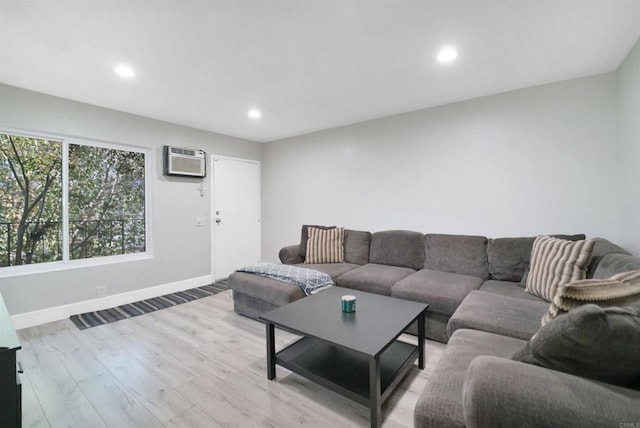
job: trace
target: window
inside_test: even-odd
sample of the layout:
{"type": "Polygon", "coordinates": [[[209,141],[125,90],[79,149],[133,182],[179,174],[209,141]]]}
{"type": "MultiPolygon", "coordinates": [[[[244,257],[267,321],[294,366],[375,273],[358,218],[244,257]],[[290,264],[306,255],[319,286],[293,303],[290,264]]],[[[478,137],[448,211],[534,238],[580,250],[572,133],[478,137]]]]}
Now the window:
{"type": "Polygon", "coordinates": [[[145,153],[142,152],[0,133],[0,267],[4,267],[146,252],[145,189],[145,153]]]}
{"type": "Polygon", "coordinates": [[[62,198],[61,182],[62,178],[62,143],[58,141],[45,140],[12,135],[0,134],[0,267],[62,260],[62,248],[61,244],[62,198]]]}
{"type": "Polygon", "coordinates": [[[91,257],[133,253],[145,251],[145,193],[144,170],[145,165],[143,153],[69,144],[69,179],[68,183],[69,201],[69,252],[71,260],[91,257]]]}

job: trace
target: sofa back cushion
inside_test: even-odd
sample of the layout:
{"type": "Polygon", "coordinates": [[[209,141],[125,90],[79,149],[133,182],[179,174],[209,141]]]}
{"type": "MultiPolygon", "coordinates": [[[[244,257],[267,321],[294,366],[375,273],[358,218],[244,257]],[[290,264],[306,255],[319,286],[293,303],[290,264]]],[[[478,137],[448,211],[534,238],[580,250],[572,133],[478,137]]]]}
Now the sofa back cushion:
{"type": "Polygon", "coordinates": [[[487,252],[487,238],[482,236],[453,235],[439,234],[427,234],[425,237],[425,253],[424,268],[440,271],[472,276],[483,279],[489,279],[487,252]]]}
{"type": "MultiPolygon", "coordinates": [[[[529,267],[532,247],[535,237],[511,237],[507,238],[489,239],[487,249],[489,268],[490,279],[515,282],[521,282],[529,267]]],[[[583,234],[567,235],[561,234],[551,235],[552,237],[573,241],[584,240],[586,236],[583,234]]],[[[525,284],[524,282],[520,285],[524,288],[525,284]]]]}
{"type": "Polygon", "coordinates": [[[360,231],[345,229],[344,240],[345,262],[363,265],[369,263],[370,248],[371,242],[371,233],[366,231],[360,231]]]}
{"type": "Polygon", "coordinates": [[[594,238],[594,248],[591,262],[587,272],[587,278],[594,278],[601,279],[608,278],[613,275],[624,271],[622,270],[614,270],[620,268],[630,270],[637,270],[638,268],[632,266],[626,269],[625,262],[619,263],[622,261],[631,259],[624,257],[620,258],[616,257],[608,257],[601,268],[600,264],[606,256],[613,254],[629,255],[629,253],[624,249],[604,238],[594,238]],[[619,267],[612,266],[620,263],[619,267]]]}
{"type": "Polygon", "coordinates": [[[517,282],[521,281],[529,265],[532,247],[535,237],[514,237],[512,238],[507,238],[489,239],[487,248],[488,262],[488,268],[490,277],[495,280],[517,282]]]}
{"type": "Polygon", "coordinates": [[[425,250],[424,235],[418,232],[399,230],[374,232],[371,237],[370,258],[370,263],[405,267],[418,270],[424,266],[425,250]]]}
{"type": "Polygon", "coordinates": [[[634,270],[640,270],[640,259],[629,254],[615,253],[610,253],[601,258],[594,269],[591,277],[595,279],[604,279],[609,278],[617,274],[634,270]]]}

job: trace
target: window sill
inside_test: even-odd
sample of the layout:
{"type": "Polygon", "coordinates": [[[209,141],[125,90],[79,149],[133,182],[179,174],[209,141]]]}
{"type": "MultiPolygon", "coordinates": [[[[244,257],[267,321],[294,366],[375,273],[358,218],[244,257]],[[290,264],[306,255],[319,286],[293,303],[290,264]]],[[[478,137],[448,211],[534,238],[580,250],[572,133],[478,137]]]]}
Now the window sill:
{"type": "Polygon", "coordinates": [[[143,253],[129,254],[104,257],[99,257],[77,260],[73,260],[65,262],[61,261],[17,266],[4,267],[0,268],[0,278],[3,278],[61,271],[80,268],[87,268],[127,262],[139,261],[153,259],[152,255],[148,252],[143,253]]]}

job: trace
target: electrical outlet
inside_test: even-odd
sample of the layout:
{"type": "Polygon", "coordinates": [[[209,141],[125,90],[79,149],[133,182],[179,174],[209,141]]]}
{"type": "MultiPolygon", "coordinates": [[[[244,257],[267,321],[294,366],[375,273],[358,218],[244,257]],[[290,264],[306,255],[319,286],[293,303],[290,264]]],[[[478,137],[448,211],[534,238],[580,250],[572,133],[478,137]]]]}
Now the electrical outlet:
{"type": "Polygon", "coordinates": [[[98,298],[102,298],[106,296],[106,286],[100,286],[98,287],[97,288],[97,294],[98,298]]]}

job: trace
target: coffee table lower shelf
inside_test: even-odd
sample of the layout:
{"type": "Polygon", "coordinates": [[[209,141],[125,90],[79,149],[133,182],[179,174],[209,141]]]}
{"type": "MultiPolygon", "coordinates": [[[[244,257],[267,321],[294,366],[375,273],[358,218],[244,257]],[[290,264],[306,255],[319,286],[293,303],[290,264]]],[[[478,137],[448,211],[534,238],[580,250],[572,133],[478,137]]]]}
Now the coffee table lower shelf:
{"type": "MultiPolygon", "coordinates": [[[[367,407],[371,407],[370,380],[370,363],[371,357],[338,347],[323,341],[308,337],[304,337],[276,353],[275,363],[367,407]]],[[[418,360],[419,352],[417,346],[395,340],[380,356],[380,404],[384,402],[413,365],[414,361],[418,360]]]]}

